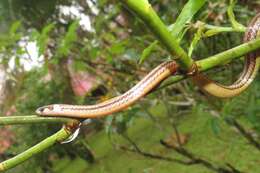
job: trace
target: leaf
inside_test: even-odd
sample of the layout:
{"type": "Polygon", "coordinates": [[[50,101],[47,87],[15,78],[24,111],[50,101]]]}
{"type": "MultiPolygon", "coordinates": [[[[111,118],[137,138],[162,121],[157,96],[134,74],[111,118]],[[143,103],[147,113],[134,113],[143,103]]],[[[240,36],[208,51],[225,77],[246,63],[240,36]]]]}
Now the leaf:
{"type": "Polygon", "coordinates": [[[13,43],[14,43],[19,40],[21,40],[19,39],[23,36],[22,35],[21,33],[17,33],[17,31],[21,25],[21,22],[19,21],[17,21],[12,24],[10,29],[9,32],[8,38],[8,42],[12,44],[13,43]]]}
{"type": "Polygon", "coordinates": [[[16,54],[20,55],[24,55],[26,52],[23,47],[18,47],[16,51],[16,54]]]}
{"type": "Polygon", "coordinates": [[[180,40],[180,36],[183,35],[182,32],[186,24],[190,22],[194,15],[202,8],[206,1],[207,0],[189,0],[185,5],[177,19],[175,23],[174,24],[169,26],[169,29],[172,34],[177,38],[180,40]]]}
{"type": "Polygon", "coordinates": [[[49,34],[54,27],[55,26],[53,23],[46,25],[42,30],[40,34],[37,34],[36,30],[34,33],[33,31],[33,37],[38,37],[37,42],[38,52],[38,56],[42,56],[40,55],[44,54],[46,47],[48,43],[49,38],[49,34]]]}
{"type": "Polygon", "coordinates": [[[92,59],[96,59],[100,53],[100,49],[97,47],[92,47],[90,51],[89,52],[90,58],[92,59]]]}
{"type": "Polygon", "coordinates": [[[79,21],[77,20],[75,21],[69,26],[68,31],[64,37],[61,41],[60,47],[58,49],[58,57],[67,56],[69,54],[71,47],[72,49],[73,44],[77,39],[78,37],[76,32],[79,26],[79,21]]]}
{"type": "Polygon", "coordinates": [[[110,52],[111,53],[116,55],[117,54],[123,54],[121,53],[125,52],[125,48],[124,43],[120,42],[119,43],[115,43],[111,46],[109,50],[110,52]]]}
{"type": "Polygon", "coordinates": [[[188,56],[191,57],[193,51],[196,46],[203,35],[204,27],[203,23],[201,26],[200,25],[195,35],[189,48],[188,56]]]}
{"type": "Polygon", "coordinates": [[[17,21],[12,24],[10,29],[9,32],[10,35],[15,35],[15,34],[21,25],[21,22],[19,21],[17,21]]]}
{"type": "Polygon", "coordinates": [[[155,41],[152,43],[147,47],[143,50],[141,57],[139,61],[139,64],[142,64],[146,58],[150,55],[155,48],[156,48],[158,41],[155,41]]]}

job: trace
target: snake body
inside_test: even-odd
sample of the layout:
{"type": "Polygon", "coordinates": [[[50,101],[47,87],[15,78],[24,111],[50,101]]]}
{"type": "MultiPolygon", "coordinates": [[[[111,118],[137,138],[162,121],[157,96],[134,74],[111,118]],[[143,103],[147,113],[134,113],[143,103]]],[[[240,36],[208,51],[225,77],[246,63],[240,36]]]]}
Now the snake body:
{"type": "Polygon", "coordinates": [[[102,103],[94,105],[75,105],[55,104],[41,107],[36,110],[36,113],[40,115],[54,116],[58,116],[82,118],[89,118],[98,117],[111,114],[122,110],[128,107],[139,99],[144,96],[148,93],[154,88],[162,81],[177,71],[178,67],[175,61],[168,61],[161,64],[154,69],[139,82],[132,88],[125,93],[121,95],[114,98],[108,100],[102,103]]]}
{"type": "MultiPolygon", "coordinates": [[[[94,105],[76,105],[56,104],[44,106],[37,109],[36,112],[38,115],[45,116],[59,116],[77,118],[95,118],[100,117],[114,113],[123,110],[131,105],[139,99],[147,94],[164,80],[170,76],[175,74],[178,70],[178,66],[175,61],[168,61],[161,64],[154,69],[146,76],[132,88],[125,93],[121,95],[98,104],[94,105]]],[[[201,89],[214,96],[224,98],[231,97],[237,95],[246,89],[254,79],[259,68],[260,60],[260,55],[259,50],[254,52],[247,54],[245,61],[245,65],[243,71],[240,76],[238,80],[231,85],[227,86],[217,83],[209,79],[205,76],[199,73],[192,76],[194,81],[201,89]]],[[[260,14],[257,14],[250,23],[244,37],[244,42],[246,42],[256,38],[260,33],[260,14]]]]}

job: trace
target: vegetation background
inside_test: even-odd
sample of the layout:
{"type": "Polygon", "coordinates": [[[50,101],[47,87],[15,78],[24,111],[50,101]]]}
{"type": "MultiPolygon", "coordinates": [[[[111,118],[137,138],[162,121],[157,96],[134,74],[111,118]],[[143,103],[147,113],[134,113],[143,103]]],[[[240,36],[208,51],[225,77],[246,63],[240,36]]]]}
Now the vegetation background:
{"type": "MultiPolygon", "coordinates": [[[[1,0],[0,5],[0,108],[1,116],[24,115],[34,114],[35,109],[40,106],[53,103],[94,104],[124,92],[130,88],[154,67],[170,58],[168,53],[163,46],[156,42],[148,27],[132,13],[116,0],[56,0],[48,1],[26,0],[1,0]]],[[[78,138],[70,144],[57,145],[29,160],[8,172],[35,172],[39,173],[52,172],[58,173],[107,172],[141,172],[146,173],[161,172],[192,173],[231,172],[250,172],[257,173],[260,169],[260,92],[260,82],[259,75],[250,88],[241,95],[232,99],[223,100],[210,97],[198,90],[189,79],[155,91],[127,110],[112,116],[96,120],[87,126],[83,127],[78,138]]],[[[0,126],[0,161],[10,158],[21,152],[57,131],[61,126],[46,124],[34,124],[19,126],[0,126]]],[[[198,21],[217,26],[230,26],[227,10],[230,1],[224,0],[209,0],[186,26],[186,32],[180,43],[186,51],[194,40],[194,35],[199,33],[198,21]]],[[[194,48],[192,56],[196,58],[204,58],[233,47],[242,43],[243,33],[222,33],[209,37],[202,37],[194,48]]],[[[173,24],[187,1],[167,0],[151,0],[150,3],[164,22],[169,25],[173,24]]],[[[242,58],[206,73],[214,79],[226,83],[234,81],[243,67],[242,58]]],[[[237,20],[246,26],[250,20],[260,8],[260,0],[239,0],[234,7],[234,12],[237,20]]]]}

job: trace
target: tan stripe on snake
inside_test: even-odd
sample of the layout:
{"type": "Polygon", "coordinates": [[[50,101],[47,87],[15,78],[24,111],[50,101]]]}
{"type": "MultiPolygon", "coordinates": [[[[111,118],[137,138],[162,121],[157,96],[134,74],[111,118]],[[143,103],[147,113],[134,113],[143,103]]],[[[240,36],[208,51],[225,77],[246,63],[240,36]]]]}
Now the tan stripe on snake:
{"type": "MultiPolygon", "coordinates": [[[[100,117],[124,110],[142,97],[149,93],[153,89],[163,81],[163,80],[176,73],[178,69],[178,66],[175,61],[169,61],[161,64],[154,69],[138,83],[132,88],[125,93],[121,95],[114,98],[108,100],[102,103],[94,105],[74,105],[56,104],[44,106],[37,109],[36,112],[38,115],[45,116],[53,116],[57,117],[60,116],[64,117],[83,118],[95,118],[100,117]]],[[[196,74],[192,76],[194,82],[203,90],[211,95],[218,97],[224,98],[231,97],[237,95],[246,89],[252,82],[255,77],[259,67],[260,61],[260,55],[259,51],[255,51],[246,55],[244,68],[238,80],[231,85],[227,86],[219,84],[209,79],[205,76],[201,74],[196,74]]],[[[244,37],[244,42],[246,42],[256,38],[260,33],[260,13],[254,18],[249,25],[244,37]]]]}

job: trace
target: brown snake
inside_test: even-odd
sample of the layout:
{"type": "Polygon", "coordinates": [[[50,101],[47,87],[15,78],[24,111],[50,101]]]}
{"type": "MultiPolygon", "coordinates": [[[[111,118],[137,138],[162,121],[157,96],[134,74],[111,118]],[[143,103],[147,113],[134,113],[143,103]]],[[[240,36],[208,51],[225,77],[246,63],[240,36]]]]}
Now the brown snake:
{"type": "MultiPolygon", "coordinates": [[[[74,105],[56,104],[44,106],[37,109],[36,112],[38,115],[45,116],[53,116],[57,117],[60,116],[64,117],[83,118],[95,118],[107,115],[123,110],[131,105],[139,99],[147,94],[158,85],[165,79],[170,76],[175,74],[178,70],[178,66],[175,61],[169,61],[161,64],[154,69],[146,76],[132,88],[125,93],[121,95],[98,104],[94,105],[74,105]]],[[[260,55],[259,51],[255,51],[246,55],[245,61],[245,65],[243,71],[240,76],[238,80],[231,85],[227,86],[219,84],[209,79],[203,75],[199,73],[192,76],[195,83],[203,90],[210,94],[215,96],[224,98],[231,97],[237,95],[246,89],[252,82],[255,77],[259,67],[260,61],[260,55]]],[[[244,42],[247,42],[251,40],[256,38],[260,33],[260,14],[257,14],[250,23],[244,37],[244,42]]]]}

